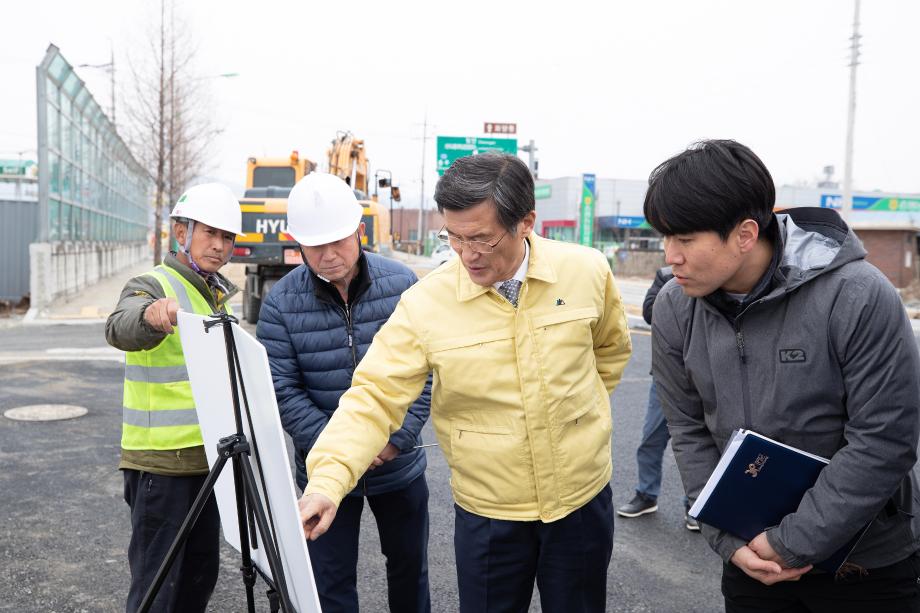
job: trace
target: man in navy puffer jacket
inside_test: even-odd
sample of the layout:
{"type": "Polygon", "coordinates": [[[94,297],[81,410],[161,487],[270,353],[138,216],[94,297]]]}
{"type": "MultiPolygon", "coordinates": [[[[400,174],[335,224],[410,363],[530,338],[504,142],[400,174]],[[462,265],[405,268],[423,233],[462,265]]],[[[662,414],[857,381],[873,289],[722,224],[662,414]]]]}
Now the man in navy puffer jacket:
{"type": "MultiPolygon", "coordinates": [[[[295,443],[297,486],[305,488],[307,481],[304,459],[337,408],[340,396],[350,387],[354,369],[365,354],[377,330],[388,320],[403,292],[417,280],[413,272],[400,263],[360,250],[365,225],[361,222],[362,209],[349,186],[333,175],[314,173],[300,180],[288,198],[288,231],[300,244],[304,263],[275,284],[262,305],[256,334],[267,350],[282,424],[295,443]]],[[[320,539],[308,543],[323,612],[358,611],[356,580],[360,519],[366,497],[376,520],[386,561],[390,610],[396,612],[430,611],[427,563],[428,521],[428,489],[424,475],[426,460],[423,449],[416,448],[421,442],[420,433],[430,411],[430,381],[409,411],[401,428],[394,433],[348,497],[342,501],[333,527],[320,539]]]]}

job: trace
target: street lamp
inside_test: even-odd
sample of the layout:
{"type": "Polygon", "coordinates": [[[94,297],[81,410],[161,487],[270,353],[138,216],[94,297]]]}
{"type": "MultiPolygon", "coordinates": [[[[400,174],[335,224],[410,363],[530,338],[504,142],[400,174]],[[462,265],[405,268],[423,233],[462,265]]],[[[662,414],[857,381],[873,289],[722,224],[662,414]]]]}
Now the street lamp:
{"type": "Polygon", "coordinates": [[[112,125],[116,125],[115,106],[115,72],[114,51],[112,47],[110,47],[110,62],[102,64],[79,64],[78,67],[100,69],[106,72],[110,75],[111,101],[110,112],[112,125]]]}

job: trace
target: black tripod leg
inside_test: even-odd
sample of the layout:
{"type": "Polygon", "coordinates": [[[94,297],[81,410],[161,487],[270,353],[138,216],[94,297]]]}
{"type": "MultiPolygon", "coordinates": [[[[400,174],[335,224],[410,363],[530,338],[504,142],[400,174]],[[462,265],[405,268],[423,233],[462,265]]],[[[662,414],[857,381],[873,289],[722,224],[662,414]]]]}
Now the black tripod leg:
{"type": "Polygon", "coordinates": [[[278,592],[274,588],[270,588],[266,593],[269,603],[269,607],[270,613],[277,613],[280,609],[280,598],[278,592]]]}
{"type": "Polygon", "coordinates": [[[247,604],[247,611],[251,613],[255,612],[254,588],[256,577],[255,567],[252,562],[249,539],[247,506],[251,504],[241,493],[245,491],[245,487],[242,466],[249,466],[236,454],[233,458],[233,468],[235,491],[237,492],[236,501],[242,563],[241,570],[244,582],[247,604]]]}
{"type": "Polygon", "coordinates": [[[286,613],[294,613],[286,583],[283,566],[278,552],[274,545],[273,537],[269,527],[265,512],[259,501],[257,487],[252,468],[248,461],[240,461],[246,482],[245,491],[247,495],[249,505],[253,510],[262,539],[263,545],[272,575],[276,590],[280,594],[282,611],[286,613]]]}
{"type": "Polygon", "coordinates": [[[153,582],[147,591],[138,609],[139,613],[147,613],[164,581],[179,551],[188,539],[189,534],[205,505],[227,460],[226,456],[220,456],[215,464],[210,470],[206,479],[184,521],[165,558],[159,568],[153,582]]]}

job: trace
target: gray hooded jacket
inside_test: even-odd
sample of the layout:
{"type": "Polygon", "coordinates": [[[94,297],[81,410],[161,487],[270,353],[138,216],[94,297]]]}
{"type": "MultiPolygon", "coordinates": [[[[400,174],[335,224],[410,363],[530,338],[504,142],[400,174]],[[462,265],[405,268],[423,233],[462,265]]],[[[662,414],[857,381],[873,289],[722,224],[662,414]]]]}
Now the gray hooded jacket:
{"type": "MultiPolygon", "coordinates": [[[[791,567],[798,567],[827,559],[872,519],[872,525],[848,560],[865,568],[877,568],[900,561],[920,549],[920,492],[915,465],[920,424],[920,362],[915,338],[898,294],[880,271],[864,260],[866,253],[856,235],[830,209],[796,209],[778,216],[779,235],[774,244],[781,250],[757,294],[741,305],[739,313],[726,314],[713,295],[700,299],[689,298],[673,280],[662,289],[653,308],[653,371],[673,440],[673,449],[688,496],[698,497],[733,431],[743,427],[832,460],[796,510],[766,532],[769,542],[791,567]]],[[[706,525],[702,529],[711,546],[726,562],[746,541],[706,525]]]]}

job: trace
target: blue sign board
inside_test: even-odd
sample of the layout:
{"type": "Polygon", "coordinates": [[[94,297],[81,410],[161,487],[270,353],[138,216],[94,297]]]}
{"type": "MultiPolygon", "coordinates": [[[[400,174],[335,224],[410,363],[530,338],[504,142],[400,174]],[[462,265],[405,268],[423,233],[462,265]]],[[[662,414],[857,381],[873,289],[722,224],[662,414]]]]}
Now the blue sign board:
{"type": "MultiPolygon", "coordinates": [[[[853,196],[853,210],[891,212],[920,212],[920,199],[914,198],[890,197],[877,197],[853,196]]],[[[821,207],[839,209],[842,205],[842,196],[835,194],[822,194],[821,199],[821,207]]]]}
{"type": "Polygon", "coordinates": [[[645,217],[638,217],[615,216],[614,219],[615,226],[621,228],[640,228],[645,222],[645,217]]]}
{"type": "MultiPolygon", "coordinates": [[[[842,206],[843,196],[835,194],[822,194],[820,207],[825,208],[841,209],[842,206]]],[[[858,196],[853,196],[853,210],[862,210],[869,209],[879,199],[877,198],[858,196]]]]}

